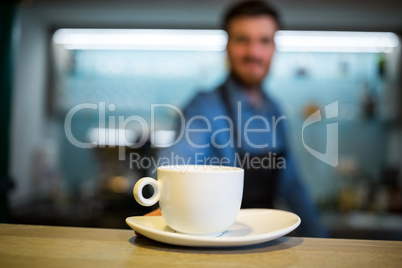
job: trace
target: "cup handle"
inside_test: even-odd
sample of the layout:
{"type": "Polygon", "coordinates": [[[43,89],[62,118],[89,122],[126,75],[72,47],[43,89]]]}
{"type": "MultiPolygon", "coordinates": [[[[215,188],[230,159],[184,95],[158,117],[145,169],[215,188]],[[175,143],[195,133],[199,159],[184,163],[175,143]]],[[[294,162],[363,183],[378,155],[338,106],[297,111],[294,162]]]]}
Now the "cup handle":
{"type": "Polygon", "coordinates": [[[158,202],[160,197],[160,186],[158,181],[150,177],[145,177],[141,179],[135,184],[135,185],[133,189],[133,194],[136,201],[143,206],[151,206],[158,202]],[[143,188],[147,185],[151,185],[153,187],[154,191],[153,195],[149,198],[145,198],[142,193],[143,188]]]}

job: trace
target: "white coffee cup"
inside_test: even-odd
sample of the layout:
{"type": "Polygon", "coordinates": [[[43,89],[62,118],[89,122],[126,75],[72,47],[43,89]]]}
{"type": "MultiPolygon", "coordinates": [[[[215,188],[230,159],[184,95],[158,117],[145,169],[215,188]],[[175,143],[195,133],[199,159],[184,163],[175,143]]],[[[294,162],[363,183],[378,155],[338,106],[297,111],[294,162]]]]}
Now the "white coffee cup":
{"type": "Polygon", "coordinates": [[[176,165],[174,166],[162,166],[157,169],[157,180],[147,177],[140,179],[135,185],[133,191],[134,196],[137,202],[144,206],[151,206],[158,202],[164,219],[168,226],[178,232],[195,235],[218,236],[231,227],[234,223],[238,215],[242,201],[244,174],[244,170],[240,168],[227,166],[197,165],[176,165]],[[144,198],[142,191],[145,185],[151,185],[154,190],[153,196],[149,198],[144,198]]]}

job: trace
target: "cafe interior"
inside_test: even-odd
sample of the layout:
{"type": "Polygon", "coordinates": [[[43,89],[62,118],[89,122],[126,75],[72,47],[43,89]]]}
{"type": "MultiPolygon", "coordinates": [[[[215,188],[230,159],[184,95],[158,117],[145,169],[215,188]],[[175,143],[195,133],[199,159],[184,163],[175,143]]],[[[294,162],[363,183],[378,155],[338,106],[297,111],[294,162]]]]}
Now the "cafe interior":
{"type": "MultiPolygon", "coordinates": [[[[225,80],[229,70],[225,50],[227,37],[221,26],[222,12],[234,1],[194,0],[118,0],[114,1],[98,0],[21,0],[0,4],[1,10],[1,126],[0,214],[2,223],[130,229],[125,222],[126,217],[144,215],[157,207],[142,207],[133,198],[133,186],[141,177],[154,176],[158,151],[169,145],[177,135],[177,111],[167,108],[151,108],[153,104],[169,104],[182,109],[200,92],[213,90],[225,80]],[[144,136],[147,141],[140,147],[131,146],[144,136]],[[142,120],[128,120],[132,115],[142,120]]],[[[401,47],[402,25],[402,2],[395,0],[333,0],[323,1],[270,0],[271,4],[279,10],[284,27],[275,35],[276,53],[264,85],[267,94],[278,102],[287,116],[289,142],[296,158],[301,176],[319,212],[319,217],[331,238],[402,240],[402,60],[401,47]],[[303,125],[307,118],[336,100],[338,105],[338,116],[326,122],[325,118],[308,126],[303,125]],[[328,164],[311,154],[311,150],[325,154],[328,141],[338,141],[336,164],[328,164]],[[328,132],[329,123],[338,125],[336,136],[328,132]]],[[[275,205],[282,210],[288,210],[280,199],[275,205]]]]}

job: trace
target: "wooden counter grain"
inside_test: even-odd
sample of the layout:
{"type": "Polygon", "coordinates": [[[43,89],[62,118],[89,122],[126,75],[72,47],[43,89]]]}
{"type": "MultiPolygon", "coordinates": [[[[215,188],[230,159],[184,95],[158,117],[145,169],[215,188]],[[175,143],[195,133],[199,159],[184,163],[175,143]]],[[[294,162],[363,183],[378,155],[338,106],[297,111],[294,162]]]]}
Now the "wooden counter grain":
{"type": "Polygon", "coordinates": [[[282,237],[276,240],[253,246],[232,248],[191,248],[167,245],[144,238],[136,237],[133,231],[127,230],[84,228],[0,224],[0,267],[118,267],[236,267],[366,267],[402,267],[402,242],[394,241],[382,241],[335,239],[326,239],[282,237]]]}

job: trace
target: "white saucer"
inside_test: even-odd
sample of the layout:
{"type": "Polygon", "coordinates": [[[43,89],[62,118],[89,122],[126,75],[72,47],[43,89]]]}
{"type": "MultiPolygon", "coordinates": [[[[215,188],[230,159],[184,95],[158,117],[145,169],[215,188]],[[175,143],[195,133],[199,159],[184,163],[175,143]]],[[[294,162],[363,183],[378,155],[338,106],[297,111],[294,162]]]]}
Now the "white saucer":
{"type": "Polygon", "coordinates": [[[167,226],[165,222],[161,216],[153,216],[143,217],[145,216],[129,217],[126,219],[126,223],[137,232],[151,239],[164,243],[183,246],[208,247],[221,247],[240,246],[257,244],[275,239],[285,235],[298,227],[301,221],[299,217],[293,213],[279,210],[267,209],[244,209],[239,212],[238,217],[234,225],[227,231],[218,237],[210,237],[189,235],[176,232],[167,226]]]}

